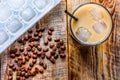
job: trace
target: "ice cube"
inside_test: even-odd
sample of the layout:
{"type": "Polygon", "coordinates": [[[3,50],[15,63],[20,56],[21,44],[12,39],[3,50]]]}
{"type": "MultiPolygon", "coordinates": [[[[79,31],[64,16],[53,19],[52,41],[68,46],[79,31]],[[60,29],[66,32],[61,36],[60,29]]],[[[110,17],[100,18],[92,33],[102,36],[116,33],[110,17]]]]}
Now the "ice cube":
{"type": "Polygon", "coordinates": [[[89,9],[89,14],[92,19],[95,20],[101,20],[103,17],[99,8],[98,6],[98,8],[96,7],[92,8],[89,9]]]}
{"type": "Polygon", "coordinates": [[[45,6],[46,8],[47,2],[46,0],[35,0],[34,2],[35,6],[39,9],[43,9],[45,6]]]}
{"type": "Polygon", "coordinates": [[[80,27],[79,27],[76,32],[76,36],[81,40],[86,42],[91,36],[91,34],[86,28],[80,27]]]}
{"type": "Polygon", "coordinates": [[[15,33],[21,29],[22,28],[22,24],[19,20],[15,19],[14,19],[9,23],[11,24],[7,25],[8,30],[9,30],[13,33],[15,33]]]}
{"type": "Polygon", "coordinates": [[[106,29],[107,27],[107,25],[102,21],[98,21],[100,22],[96,22],[93,26],[94,31],[99,34],[103,33],[106,29]]]}
{"type": "Polygon", "coordinates": [[[25,0],[8,0],[8,4],[13,8],[16,9],[20,8],[25,4],[25,0]]]}
{"type": "Polygon", "coordinates": [[[29,7],[25,9],[21,12],[21,17],[26,21],[30,21],[36,14],[34,10],[31,8],[29,7]]]}
{"type": "Polygon", "coordinates": [[[11,15],[12,13],[9,7],[3,4],[0,4],[0,21],[3,22],[8,19],[11,15]]]}
{"type": "Polygon", "coordinates": [[[9,38],[5,31],[1,30],[0,31],[0,45],[4,44],[9,38]]]}

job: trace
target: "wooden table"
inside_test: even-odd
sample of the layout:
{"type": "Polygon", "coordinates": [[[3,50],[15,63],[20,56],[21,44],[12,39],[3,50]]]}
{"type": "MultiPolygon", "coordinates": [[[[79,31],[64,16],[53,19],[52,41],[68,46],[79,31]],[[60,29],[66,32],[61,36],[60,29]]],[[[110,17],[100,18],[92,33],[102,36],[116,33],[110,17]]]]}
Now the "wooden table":
{"type": "MultiPolygon", "coordinates": [[[[63,37],[66,41],[67,45],[67,56],[66,60],[62,62],[64,64],[61,64],[61,69],[56,68],[59,67],[58,63],[55,65],[53,65],[57,67],[55,68],[50,68],[55,70],[62,71],[60,73],[55,71],[54,74],[54,76],[45,76],[46,74],[46,72],[42,80],[120,80],[120,0],[62,0],[61,3],[41,20],[39,22],[40,24],[49,25],[55,25],[56,27],[56,29],[61,31],[58,31],[63,37]],[[89,46],[83,46],[79,44],[74,40],[72,39],[69,28],[69,16],[65,15],[64,12],[65,9],[72,13],[76,7],[77,8],[80,4],[88,3],[86,2],[95,2],[100,4],[104,6],[110,11],[113,21],[113,30],[111,35],[108,40],[101,44],[97,46],[87,47],[89,46]],[[57,28],[61,28],[59,29],[57,29],[57,28]],[[60,74],[57,74],[58,73],[60,74]],[[48,77],[50,78],[47,78],[48,77]]],[[[2,54],[0,55],[1,59],[1,80],[4,80],[4,74],[6,63],[8,60],[6,51],[2,54]]],[[[54,72],[52,72],[48,74],[52,74],[54,72]]]]}

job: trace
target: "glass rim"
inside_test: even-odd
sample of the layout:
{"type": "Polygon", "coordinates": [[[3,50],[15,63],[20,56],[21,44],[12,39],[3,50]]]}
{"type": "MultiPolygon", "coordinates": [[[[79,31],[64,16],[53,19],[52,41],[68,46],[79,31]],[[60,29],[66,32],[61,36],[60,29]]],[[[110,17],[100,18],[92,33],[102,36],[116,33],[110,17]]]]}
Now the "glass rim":
{"type": "Polygon", "coordinates": [[[88,43],[81,41],[83,40],[78,39],[77,35],[76,37],[72,29],[72,24],[71,26],[72,22],[71,24],[72,20],[72,18],[70,18],[70,31],[72,35],[73,38],[79,43],[86,46],[95,46],[100,44],[106,41],[110,36],[112,32],[113,28],[113,23],[111,14],[108,10],[108,9],[101,5],[97,3],[93,2],[88,2],[83,4],[82,4],[77,7],[73,12],[72,14],[73,16],[75,12],[81,7],[88,4],[93,4],[98,5],[104,8],[108,13],[110,17],[111,21],[111,27],[112,25],[110,32],[106,37],[107,38],[103,38],[105,39],[99,41],[99,42],[92,43],[88,43]]]}

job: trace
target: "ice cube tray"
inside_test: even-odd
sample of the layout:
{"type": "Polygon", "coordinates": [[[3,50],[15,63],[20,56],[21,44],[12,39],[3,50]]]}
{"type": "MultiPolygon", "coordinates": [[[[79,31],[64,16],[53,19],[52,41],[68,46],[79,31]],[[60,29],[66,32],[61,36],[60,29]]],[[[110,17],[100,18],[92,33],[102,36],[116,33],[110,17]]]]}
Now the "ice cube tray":
{"type": "Polygon", "coordinates": [[[61,0],[1,0],[0,3],[0,53],[1,53],[9,46],[18,38],[30,28],[39,20],[47,13],[58,4],[61,0]]]}

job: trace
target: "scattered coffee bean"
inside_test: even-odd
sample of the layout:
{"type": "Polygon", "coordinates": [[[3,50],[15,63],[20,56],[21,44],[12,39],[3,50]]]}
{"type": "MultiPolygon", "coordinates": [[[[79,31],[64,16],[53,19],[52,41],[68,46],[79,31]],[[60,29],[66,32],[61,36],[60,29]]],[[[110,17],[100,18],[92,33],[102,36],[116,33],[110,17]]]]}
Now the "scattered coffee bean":
{"type": "Polygon", "coordinates": [[[37,52],[37,56],[41,56],[42,52],[37,52]]]}
{"type": "Polygon", "coordinates": [[[25,64],[26,62],[26,60],[24,58],[22,61],[22,64],[25,64]]]}
{"type": "Polygon", "coordinates": [[[31,70],[33,68],[29,66],[28,69],[29,70],[31,70]]]}
{"type": "Polygon", "coordinates": [[[7,75],[12,76],[13,74],[13,72],[10,68],[7,72],[7,75]]]}
{"type": "Polygon", "coordinates": [[[40,60],[39,65],[43,66],[44,62],[43,60],[40,60]]]}
{"type": "Polygon", "coordinates": [[[35,32],[34,35],[35,37],[38,36],[38,32],[35,32]]]}
{"type": "Polygon", "coordinates": [[[54,57],[56,60],[58,58],[58,54],[55,54],[54,57]]]}
{"type": "Polygon", "coordinates": [[[19,38],[17,41],[20,43],[22,43],[22,38],[19,38]]]}
{"type": "Polygon", "coordinates": [[[63,46],[64,42],[61,38],[59,42],[61,46],[62,44],[63,46]]]}
{"type": "Polygon", "coordinates": [[[28,78],[29,77],[28,73],[25,73],[25,78],[28,78]]]}
{"type": "Polygon", "coordinates": [[[37,54],[37,50],[36,50],[32,53],[36,55],[37,54]]]}
{"type": "Polygon", "coordinates": [[[43,51],[41,54],[41,58],[44,59],[45,57],[45,53],[43,51]]]}
{"type": "Polygon", "coordinates": [[[34,40],[34,38],[30,38],[29,41],[29,42],[33,42],[34,40]]]}
{"type": "Polygon", "coordinates": [[[56,53],[55,51],[54,51],[52,51],[50,52],[53,57],[56,53]]]}
{"type": "Polygon", "coordinates": [[[52,37],[50,36],[49,36],[46,38],[50,41],[52,41],[52,37]]]}
{"type": "Polygon", "coordinates": [[[50,32],[51,31],[54,31],[54,27],[49,27],[50,32]]]}
{"type": "Polygon", "coordinates": [[[44,43],[46,45],[48,45],[48,40],[45,40],[44,43]]]}
{"type": "Polygon", "coordinates": [[[20,54],[21,53],[17,52],[16,51],[15,56],[20,56],[20,54]]]}
{"type": "Polygon", "coordinates": [[[42,75],[44,71],[45,70],[41,67],[39,71],[42,75]]]}
{"type": "Polygon", "coordinates": [[[15,60],[16,64],[18,62],[18,58],[15,58],[14,62],[15,60]]]}
{"type": "Polygon", "coordinates": [[[17,48],[13,48],[15,49],[12,49],[8,52],[12,53],[16,53],[17,52],[17,48]]]}
{"type": "Polygon", "coordinates": [[[22,45],[19,50],[19,51],[23,52],[24,51],[24,47],[22,45]]]}
{"type": "Polygon", "coordinates": [[[12,70],[15,71],[16,69],[15,65],[13,68],[12,66],[12,70]]]}
{"type": "Polygon", "coordinates": [[[20,57],[19,55],[18,60],[22,60],[23,59],[21,55],[20,57]]]}
{"type": "Polygon", "coordinates": [[[26,43],[27,42],[23,40],[22,43],[22,45],[25,45],[26,43]]]}
{"type": "Polygon", "coordinates": [[[32,34],[28,34],[28,37],[29,39],[32,38],[32,34]]]}
{"type": "Polygon", "coordinates": [[[49,51],[50,50],[46,47],[44,47],[43,50],[45,52],[49,51]]]}
{"type": "Polygon", "coordinates": [[[36,74],[36,71],[32,71],[31,74],[33,76],[37,75],[36,74]]]}
{"type": "Polygon", "coordinates": [[[57,43],[56,47],[59,48],[60,48],[60,43],[57,43]]]}
{"type": "Polygon", "coordinates": [[[47,69],[47,64],[45,62],[43,65],[44,70],[45,69],[47,69]]]}
{"type": "Polygon", "coordinates": [[[57,47],[55,45],[52,50],[55,51],[57,50],[57,47]]]}
{"type": "Polygon", "coordinates": [[[19,60],[17,64],[19,68],[20,66],[21,68],[22,64],[19,60]]]}
{"type": "Polygon", "coordinates": [[[62,58],[65,58],[67,56],[64,54],[60,54],[61,59],[62,58]]]}
{"type": "Polygon", "coordinates": [[[15,58],[15,54],[10,54],[11,59],[12,58],[15,58]]]}
{"type": "Polygon", "coordinates": [[[33,59],[32,62],[34,64],[38,61],[35,59],[33,59]]]}
{"type": "Polygon", "coordinates": [[[52,35],[52,31],[48,31],[48,34],[51,35],[52,35]]]}
{"type": "Polygon", "coordinates": [[[63,54],[64,52],[64,50],[58,49],[58,52],[59,54],[63,54]]]}
{"type": "Polygon", "coordinates": [[[27,51],[31,51],[32,48],[29,46],[27,46],[27,51]]]}
{"type": "Polygon", "coordinates": [[[17,73],[17,76],[21,76],[21,71],[17,71],[16,75],[17,73]]]}
{"type": "Polygon", "coordinates": [[[10,63],[8,64],[9,68],[13,68],[14,66],[14,64],[12,63],[10,63]]]}
{"type": "Polygon", "coordinates": [[[32,67],[35,65],[32,63],[30,63],[29,66],[32,67]]]}
{"type": "Polygon", "coordinates": [[[42,36],[42,33],[41,32],[38,34],[39,38],[43,37],[42,36]]]}
{"type": "Polygon", "coordinates": [[[36,44],[34,42],[30,42],[29,45],[30,46],[32,47],[36,44]]]}
{"type": "Polygon", "coordinates": [[[33,52],[37,49],[34,47],[30,50],[33,52]]]}
{"type": "Polygon", "coordinates": [[[29,57],[27,56],[25,56],[25,60],[28,61],[29,61],[29,57]]]}
{"type": "Polygon", "coordinates": [[[55,45],[52,43],[50,43],[50,46],[48,47],[53,48],[55,45]]]}
{"type": "Polygon", "coordinates": [[[38,73],[39,72],[39,68],[37,67],[35,67],[35,72],[38,73]]]}
{"type": "Polygon", "coordinates": [[[37,55],[33,55],[32,57],[33,59],[37,59],[37,55]]]}
{"type": "Polygon", "coordinates": [[[61,40],[58,38],[53,41],[58,42],[61,40]]]}
{"type": "Polygon", "coordinates": [[[28,52],[26,50],[23,54],[25,55],[23,56],[27,56],[28,54],[28,52]]]}
{"type": "Polygon", "coordinates": [[[22,76],[25,76],[25,72],[23,70],[21,73],[22,76]]]}
{"type": "Polygon", "coordinates": [[[12,80],[14,78],[12,76],[8,76],[8,80],[12,80]]]}
{"type": "Polygon", "coordinates": [[[30,29],[29,28],[28,33],[32,33],[33,31],[34,30],[30,29]]]}
{"type": "Polygon", "coordinates": [[[21,77],[21,80],[25,80],[25,77],[21,77]]]}
{"type": "Polygon", "coordinates": [[[45,30],[45,27],[42,27],[40,28],[42,32],[45,30]]]}
{"type": "Polygon", "coordinates": [[[47,59],[50,59],[51,58],[51,54],[49,53],[47,53],[46,56],[47,59]]]}
{"type": "Polygon", "coordinates": [[[34,46],[37,47],[40,45],[39,42],[35,42],[34,46]]]}
{"type": "Polygon", "coordinates": [[[16,67],[16,71],[21,71],[21,67],[16,67]]]}
{"type": "Polygon", "coordinates": [[[39,39],[39,37],[37,36],[33,38],[35,39],[33,40],[38,41],[39,39]]]}
{"type": "Polygon", "coordinates": [[[60,47],[62,49],[60,50],[65,50],[66,48],[64,45],[60,47]]]}
{"type": "Polygon", "coordinates": [[[16,80],[20,80],[20,76],[18,76],[17,75],[16,80]]]}
{"type": "Polygon", "coordinates": [[[29,71],[27,72],[30,77],[31,75],[31,71],[29,71]]]}
{"type": "Polygon", "coordinates": [[[43,49],[41,48],[43,47],[39,46],[36,48],[40,51],[43,49]]]}
{"type": "Polygon", "coordinates": [[[55,61],[54,57],[51,57],[50,60],[54,65],[55,61]]]}
{"type": "Polygon", "coordinates": [[[29,40],[28,39],[28,35],[25,35],[24,38],[25,41],[29,40]]]}
{"type": "Polygon", "coordinates": [[[29,53],[28,56],[30,58],[31,58],[31,54],[33,53],[29,53]]]}

